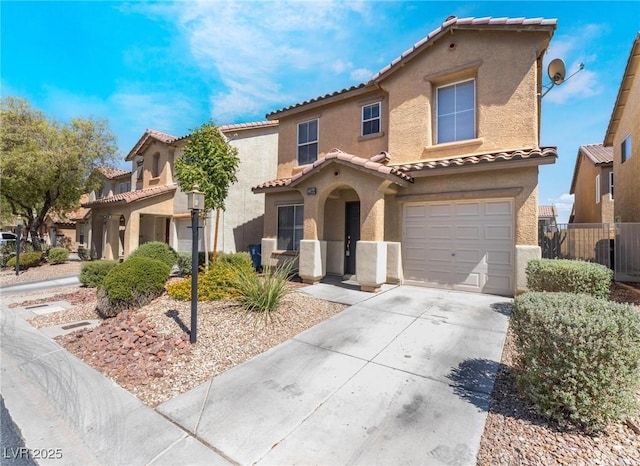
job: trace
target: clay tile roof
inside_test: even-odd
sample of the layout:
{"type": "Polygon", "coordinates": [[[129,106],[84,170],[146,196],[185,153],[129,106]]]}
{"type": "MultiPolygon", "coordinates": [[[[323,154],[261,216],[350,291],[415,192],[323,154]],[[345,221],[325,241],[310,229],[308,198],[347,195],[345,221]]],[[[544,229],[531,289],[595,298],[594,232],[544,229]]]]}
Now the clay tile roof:
{"type": "Polygon", "coordinates": [[[135,191],[131,191],[99,199],[91,202],[83,203],[81,207],[96,207],[120,203],[128,204],[140,200],[171,192],[177,190],[177,185],[173,184],[174,185],[164,185],[135,191]]]}
{"type": "Polygon", "coordinates": [[[128,161],[133,160],[134,156],[138,154],[138,152],[150,142],[150,139],[154,139],[167,144],[171,144],[179,139],[178,137],[152,129],[147,129],[143,135],[134,146],[129,153],[124,159],[128,161]]]}
{"type": "Polygon", "coordinates": [[[613,163],[614,152],[612,147],[606,147],[602,144],[589,144],[580,146],[579,152],[583,154],[588,158],[596,165],[600,165],[613,163]]]}
{"type": "Polygon", "coordinates": [[[555,218],[557,216],[556,207],[553,205],[539,205],[538,208],[538,217],[551,217],[555,218]]]}
{"type": "Polygon", "coordinates": [[[311,174],[332,162],[343,164],[367,172],[380,175],[384,177],[389,177],[399,184],[413,183],[413,179],[410,175],[406,174],[394,167],[388,166],[378,160],[389,160],[389,154],[383,152],[369,159],[346,153],[338,149],[332,149],[329,153],[312,164],[305,167],[302,171],[291,177],[273,180],[263,183],[251,189],[255,192],[260,192],[271,189],[293,186],[311,174]]]}
{"type": "Polygon", "coordinates": [[[399,67],[397,65],[411,59],[428,44],[433,43],[448,32],[457,29],[485,29],[490,30],[494,29],[509,30],[543,30],[553,33],[557,24],[557,19],[533,18],[509,18],[505,17],[497,18],[489,17],[477,18],[473,17],[465,18],[459,18],[450,15],[441,25],[393,60],[373,76],[370,81],[321,96],[277,110],[267,114],[267,118],[280,113],[333,97],[352,92],[367,87],[373,87],[373,83],[381,80],[399,67]]]}
{"type": "MultiPolygon", "coordinates": [[[[235,131],[246,130],[264,127],[273,127],[278,126],[279,123],[278,120],[272,120],[268,121],[262,121],[241,123],[221,125],[217,128],[222,132],[226,132],[235,131]]],[[[176,139],[176,141],[181,141],[186,139],[190,137],[192,133],[190,133],[176,139]]]]}
{"type": "Polygon", "coordinates": [[[131,175],[130,171],[123,170],[105,166],[100,166],[96,169],[108,179],[113,179],[127,175],[131,175]]]}
{"type": "Polygon", "coordinates": [[[411,172],[418,171],[460,167],[491,163],[522,160],[549,159],[555,159],[557,156],[557,147],[542,147],[544,148],[522,149],[477,155],[472,155],[422,161],[408,164],[403,164],[395,167],[402,172],[411,172]]]}

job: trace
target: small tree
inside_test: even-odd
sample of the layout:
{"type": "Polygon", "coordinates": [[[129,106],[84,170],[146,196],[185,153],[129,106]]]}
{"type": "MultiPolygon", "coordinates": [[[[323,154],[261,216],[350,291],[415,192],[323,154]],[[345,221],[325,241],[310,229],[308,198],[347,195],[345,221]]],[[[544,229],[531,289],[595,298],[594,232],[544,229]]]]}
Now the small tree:
{"type": "MultiPolygon", "coordinates": [[[[228,195],[229,186],[237,181],[236,175],[239,164],[237,149],[229,145],[225,137],[213,122],[209,122],[194,130],[188,138],[183,155],[175,161],[175,171],[180,188],[185,192],[192,190],[196,184],[204,194],[205,200],[205,211],[216,210],[216,221],[214,234],[213,261],[216,261],[219,219],[221,210],[225,210],[225,201],[228,195]]],[[[209,256],[205,251],[205,262],[209,256]]]]}

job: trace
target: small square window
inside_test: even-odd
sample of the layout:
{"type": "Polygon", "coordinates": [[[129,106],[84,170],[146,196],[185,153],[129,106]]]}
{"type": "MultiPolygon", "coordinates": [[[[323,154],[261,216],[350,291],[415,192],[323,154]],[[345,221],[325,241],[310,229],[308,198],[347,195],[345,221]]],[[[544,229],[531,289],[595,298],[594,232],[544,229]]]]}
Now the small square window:
{"type": "Polygon", "coordinates": [[[437,143],[444,143],[472,139],[476,137],[475,124],[475,81],[474,79],[446,86],[437,89],[437,143]]]}
{"type": "Polygon", "coordinates": [[[373,104],[367,105],[362,107],[362,136],[379,133],[381,126],[380,103],[378,102],[373,104]]]}
{"type": "Polygon", "coordinates": [[[623,141],[621,144],[621,162],[623,163],[627,160],[632,156],[631,135],[628,135],[623,141]]]}
{"type": "Polygon", "coordinates": [[[316,161],[318,156],[318,119],[312,120],[298,124],[297,155],[298,161],[298,165],[303,165],[310,164],[316,161]]]}

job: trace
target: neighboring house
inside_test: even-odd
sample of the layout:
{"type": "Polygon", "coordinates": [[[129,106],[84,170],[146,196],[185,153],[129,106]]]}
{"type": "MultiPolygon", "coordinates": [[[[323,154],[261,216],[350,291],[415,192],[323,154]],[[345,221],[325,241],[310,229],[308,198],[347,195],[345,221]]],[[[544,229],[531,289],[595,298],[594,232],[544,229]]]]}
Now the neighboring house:
{"type": "Polygon", "coordinates": [[[604,145],[613,150],[613,170],[615,178],[615,195],[614,216],[615,222],[640,222],[640,75],[640,32],[634,40],[604,140],[604,145]]]}
{"type": "Polygon", "coordinates": [[[264,236],[262,240],[262,265],[269,265],[298,256],[300,275],[306,283],[315,283],[327,274],[352,275],[363,290],[376,291],[387,281],[507,295],[526,289],[524,270],[529,259],[540,257],[537,234],[538,165],[555,163],[557,152],[553,147],[540,148],[540,97],[544,54],[556,27],[556,19],[451,18],[375,75],[369,82],[275,111],[266,117],[279,120],[278,178],[255,186],[254,193],[266,193],[264,236]]]}
{"type": "MultiPolygon", "coordinates": [[[[186,194],[181,191],[174,176],[174,162],[182,153],[189,136],[177,137],[153,130],[147,130],[124,159],[132,164],[132,172],[114,172],[111,177],[105,176],[102,192],[93,195],[83,206],[91,209],[91,256],[109,259],[127,256],[141,244],[152,241],[166,242],[179,252],[191,252],[191,223],[186,194]]],[[[220,130],[237,149],[240,160],[237,176],[238,182],[232,185],[225,203],[226,211],[222,212],[219,225],[218,249],[227,252],[247,250],[248,246],[260,242],[263,227],[264,197],[251,196],[250,187],[263,179],[266,173],[275,176],[277,152],[277,121],[270,121],[218,126],[220,130]]],[[[208,213],[199,248],[211,250],[213,246],[213,226],[216,214],[208,213]]]]}
{"type": "Polygon", "coordinates": [[[613,223],[614,217],[614,181],[613,160],[614,154],[611,147],[606,147],[601,144],[580,145],[577,156],[569,194],[574,194],[574,203],[570,223],[613,223]]]}
{"type": "Polygon", "coordinates": [[[546,228],[548,232],[552,228],[557,226],[557,211],[555,205],[539,205],[538,208],[538,228],[546,228]]]}

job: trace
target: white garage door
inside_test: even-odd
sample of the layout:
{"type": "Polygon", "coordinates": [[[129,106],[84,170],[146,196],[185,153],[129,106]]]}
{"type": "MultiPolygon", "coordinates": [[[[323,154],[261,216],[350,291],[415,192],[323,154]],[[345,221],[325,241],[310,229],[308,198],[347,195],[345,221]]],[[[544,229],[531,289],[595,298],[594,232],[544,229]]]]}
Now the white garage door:
{"type": "Polygon", "coordinates": [[[513,295],[514,265],[514,233],[513,202],[508,199],[421,203],[409,203],[404,207],[403,257],[405,282],[409,284],[438,287],[463,291],[480,292],[508,295],[513,295]]]}
{"type": "MultiPolygon", "coordinates": [[[[192,253],[192,237],[191,218],[187,219],[176,219],[177,252],[185,252],[192,253]]],[[[204,249],[202,221],[200,221],[199,240],[199,250],[203,251],[204,249]]]]}

